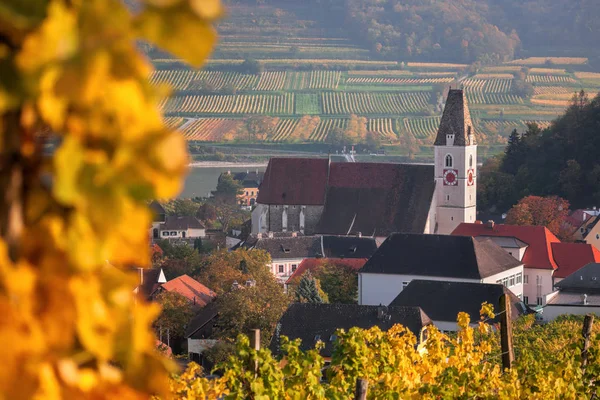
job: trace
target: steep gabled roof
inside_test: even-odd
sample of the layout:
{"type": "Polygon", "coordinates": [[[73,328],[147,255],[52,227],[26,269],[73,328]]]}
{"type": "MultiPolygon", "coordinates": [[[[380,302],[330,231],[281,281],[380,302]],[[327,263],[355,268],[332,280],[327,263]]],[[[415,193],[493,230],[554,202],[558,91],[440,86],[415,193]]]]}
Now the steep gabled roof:
{"type": "Polygon", "coordinates": [[[407,232],[420,233],[424,232],[435,187],[433,176],[433,166],[421,165],[367,163],[332,163],[324,210],[317,227],[317,233],[343,235],[361,233],[367,236],[386,236],[393,232],[407,232]]]}
{"type": "Polygon", "coordinates": [[[519,266],[520,262],[490,240],[476,240],[472,237],[464,236],[456,236],[394,233],[379,248],[359,272],[363,273],[395,274],[459,278],[464,279],[482,279],[519,266]]]}
{"type": "Polygon", "coordinates": [[[295,303],[290,305],[279,321],[270,345],[271,350],[275,353],[279,353],[279,339],[283,335],[293,339],[298,338],[302,340],[300,348],[306,350],[314,348],[317,340],[324,342],[325,347],[320,353],[326,357],[331,356],[333,347],[334,335],[337,329],[343,329],[348,330],[353,327],[366,329],[376,326],[385,331],[396,324],[401,324],[406,327],[418,337],[422,328],[432,323],[430,319],[419,307],[386,307],[343,304],[321,304],[295,303]]]}
{"type": "Polygon", "coordinates": [[[163,206],[157,201],[152,201],[149,206],[150,210],[156,215],[158,215],[165,214],[166,212],[163,206]]]}
{"type": "Polygon", "coordinates": [[[204,225],[196,218],[192,216],[167,216],[165,222],[160,225],[160,230],[176,230],[199,229],[205,229],[204,225]]]}
{"type": "Polygon", "coordinates": [[[208,304],[199,311],[192,319],[187,325],[184,337],[195,339],[201,339],[196,337],[195,338],[195,334],[207,324],[213,321],[218,317],[219,311],[217,303],[213,301],[208,304]]]}
{"type": "Polygon", "coordinates": [[[182,275],[161,285],[163,289],[169,292],[175,292],[185,297],[196,305],[203,307],[212,301],[217,296],[214,292],[202,284],[187,275],[182,275]]]}
{"type": "MultiPolygon", "coordinates": [[[[257,188],[264,179],[264,172],[252,171],[248,171],[246,172],[239,172],[233,174],[233,179],[240,182],[241,185],[245,188],[257,188]]],[[[218,178],[221,179],[221,176],[218,178]]]]}
{"type": "Polygon", "coordinates": [[[314,271],[321,266],[326,264],[340,266],[358,271],[362,268],[367,261],[367,258],[308,258],[303,260],[295,271],[286,282],[287,285],[297,278],[301,277],[306,271],[314,271]]]}
{"type": "Polygon", "coordinates": [[[553,256],[558,268],[553,275],[554,277],[565,278],[584,266],[590,263],[600,263],[600,252],[592,245],[584,243],[552,243],[553,256]]]}
{"type": "Polygon", "coordinates": [[[569,292],[592,294],[600,294],[600,263],[591,263],[584,266],[554,285],[562,291],[569,292]]]}
{"type": "MultiPolygon", "coordinates": [[[[504,294],[510,296],[512,311],[511,315],[513,320],[529,311],[526,307],[518,305],[522,301],[507,288],[499,284],[492,284],[422,280],[412,280],[389,305],[392,306],[414,306],[419,307],[434,321],[441,321],[452,322],[456,321],[459,312],[465,312],[469,314],[473,323],[480,320],[480,311],[482,303],[486,302],[494,306],[497,313],[499,309],[499,298],[504,294]]],[[[490,322],[499,322],[497,317],[490,322]]]]}
{"type": "Polygon", "coordinates": [[[325,197],[328,175],[329,159],[305,158],[271,158],[259,188],[259,194],[257,200],[259,204],[282,205],[324,205],[325,197]]]}
{"type": "Polygon", "coordinates": [[[472,132],[472,144],[476,144],[475,139],[475,134],[466,98],[464,94],[463,90],[451,89],[448,94],[445,107],[443,113],[437,135],[434,145],[439,145],[443,146],[447,145],[446,138],[446,134],[454,134],[454,146],[465,146],[469,145],[468,134],[472,132]]]}
{"type": "Polygon", "coordinates": [[[331,236],[327,235],[322,237],[323,257],[332,258],[367,258],[367,259],[373,255],[377,249],[377,244],[374,238],[368,237],[344,236],[331,236]]]}
{"type": "Polygon", "coordinates": [[[520,226],[514,225],[494,224],[492,228],[488,224],[474,223],[461,223],[452,233],[452,235],[471,236],[489,236],[512,237],[516,238],[528,244],[522,260],[525,267],[543,269],[557,269],[558,267],[552,255],[551,243],[558,243],[561,241],[546,228],[542,226],[520,226]]]}
{"type": "Polygon", "coordinates": [[[137,288],[137,293],[144,298],[150,298],[154,293],[158,289],[162,283],[167,283],[162,268],[151,268],[147,269],[143,268],[137,268],[137,273],[139,277],[139,285],[137,288]]]}

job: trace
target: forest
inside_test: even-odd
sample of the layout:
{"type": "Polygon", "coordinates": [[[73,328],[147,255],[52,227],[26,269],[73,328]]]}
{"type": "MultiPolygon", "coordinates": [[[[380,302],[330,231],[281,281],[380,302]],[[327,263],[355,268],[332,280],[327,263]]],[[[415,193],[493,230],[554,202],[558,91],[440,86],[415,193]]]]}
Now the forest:
{"type": "Polygon", "coordinates": [[[484,164],[479,173],[478,197],[479,205],[482,209],[497,208],[504,211],[523,197],[530,195],[557,195],[567,200],[574,208],[600,205],[600,94],[591,100],[584,91],[573,97],[571,106],[547,128],[542,130],[536,124],[530,124],[525,132],[520,133],[514,130],[509,138],[509,142],[503,154],[490,159],[484,164]]]}
{"type": "MultiPolygon", "coordinates": [[[[600,3],[592,0],[565,1],[561,0],[454,0],[450,2],[443,0],[309,0],[313,12],[326,18],[328,27],[341,29],[356,43],[370,49],[371,57],[389,60],[428,60],[469,63],[478,62],[485,65],[508,61],[516,56],[527,55],[536,51],[566,51],[598,48],[595,38],[600,34],[600,22],[596,17],[600,12],[600,3]]],[[[291,2],[284,0],[231,0],[231,4],[265,4],[284,7],[291,2]]]]}

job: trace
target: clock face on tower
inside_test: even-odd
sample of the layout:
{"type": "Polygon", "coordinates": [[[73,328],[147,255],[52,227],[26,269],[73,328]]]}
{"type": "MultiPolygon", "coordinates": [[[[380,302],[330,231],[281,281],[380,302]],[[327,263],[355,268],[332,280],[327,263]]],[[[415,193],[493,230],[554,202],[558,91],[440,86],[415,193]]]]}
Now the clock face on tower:
{"type": "Polygon", "coordinates": [[[443,178],[444,186],[456,186],[458,182],[457,175],[458,177],[458,171],[455,169],[444,169],[443,174],[443,178]]]}
{"type": "Polygon", "coordinates": [[[467,185],[469,186],[473,186],[474,184],[474,171],[473,169],[469,169],[467,173],[467,185]]]}

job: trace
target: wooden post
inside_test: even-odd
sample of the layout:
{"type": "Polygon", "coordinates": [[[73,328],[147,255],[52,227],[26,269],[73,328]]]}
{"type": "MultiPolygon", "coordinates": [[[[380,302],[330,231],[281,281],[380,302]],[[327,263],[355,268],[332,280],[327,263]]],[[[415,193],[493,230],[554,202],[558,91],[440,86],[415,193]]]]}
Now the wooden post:
{"type": "Polygon", "coordinates": [[[501,334],[502,365],[503,369],[510,369],[514,360],[514,354],[512,338],[512,332],[511,309],[510,299],[508,295],[504,294],[500,298],[500,312],[501,334]]]}
{"type": "MultiPolygon", "coordinates": [[[[260,349],[260,329],[255,329],[253,330],[252,331],[252,343],[254,350],[258,352],[260,349]]],[[[256,358],[254,367],[255,377],[256,378],[258,371],[258,358],[257,360],[256,358]]]]}
{"type": "Polygon", "coordinates": [[[582,359],[582,368],[585,368],[587,365],[589,352],[588,351],[590,344],[590,337],[592,329],[594,319],[594,315],[589,314],[585,316],[583,324],[582,335],[584,339],[584,343],[581,355],[582,359]]]}
{"type": "Polygon", "coordinates": [[[368,381],[367,379],[359,378],[356,382],[355,400],[365,400],[367,399],[368,387],[368,381]]]}

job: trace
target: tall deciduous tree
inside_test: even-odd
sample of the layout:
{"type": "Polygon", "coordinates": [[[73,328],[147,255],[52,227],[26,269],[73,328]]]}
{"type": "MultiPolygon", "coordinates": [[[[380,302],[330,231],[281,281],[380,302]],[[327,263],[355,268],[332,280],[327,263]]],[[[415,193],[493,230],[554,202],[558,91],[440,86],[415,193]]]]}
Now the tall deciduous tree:
{"type": "Polygon", "coordinates": [[[210,22],[222,13],[219,1],[138,1],[134,12],[119,0],[39,0],[33,1],[9,0],[0,4],[0,194],[0,308],[2,315],[0,334],[6,344],[1,353],[0,392],[4,398],[134,399],[168,394],[167,364],[157,352],[151,326],[159,307],[134,299],[135,278],[125,273],[130,265],[149,266],[148,230],[152,217],[147,205],[152,198],[172,198],[181,187],[188,162],[184,137],[164,126],[158,105],[162,97],[148,80],[152,67],[136,45],[136,39],[147,40],[198,67],[210,51],[216,35],[210,22]],[[56,151],[49,156],[43,152],[50,133],[60,138],[56,151]]]}
{"type": "Polygon", "coordinates": [[[506,223],[516,225],[533,225],[544,226],[560,238],[566,238],[563,232],[563,228],[565,220],[569,213],[569,202],[559,197],[553,196],[549,197],[529,196],[520,200],[507,214],[506,223]]]}
{"type": "Polygon", "coordinates": [[[228,231],[232,225],[241,226],[246,219],[247,213],[242,210],[238,203],[238,197],[242,192],[242,188],[239,182],[236,181],[231,174],[223,174],[220,178],[215,191],[212,192],[212,196],[207,202],[209,206],[212,206],[210,213],[214,213],[215,218],[224,232],[228,231]]]}

